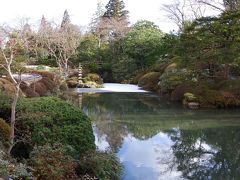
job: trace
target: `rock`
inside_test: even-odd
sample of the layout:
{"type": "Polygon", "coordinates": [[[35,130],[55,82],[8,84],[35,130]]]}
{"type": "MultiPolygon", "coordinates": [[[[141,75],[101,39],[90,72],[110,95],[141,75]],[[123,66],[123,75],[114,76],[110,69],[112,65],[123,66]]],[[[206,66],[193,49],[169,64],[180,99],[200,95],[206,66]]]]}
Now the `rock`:
{"type": "Polygon", "coordinates": [[[187,102],[187,107],[190,109],[199,109],[200,108],[200,104],[197,102],[189,102],[188,104],[187,102]]]}

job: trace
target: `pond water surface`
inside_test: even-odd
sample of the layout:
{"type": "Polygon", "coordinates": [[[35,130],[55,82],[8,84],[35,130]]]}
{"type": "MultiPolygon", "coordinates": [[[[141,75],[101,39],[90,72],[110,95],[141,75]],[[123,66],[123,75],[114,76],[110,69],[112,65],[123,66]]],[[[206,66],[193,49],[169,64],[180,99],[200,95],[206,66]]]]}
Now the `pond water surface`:
{"type": "MultiPolygon", "coordinates": [[[[94,92],[90,90],[91,94],[83,94],[81,106],[83,110],[93,121],[93,127],[95,138],[95,142],[99,150],[115,152],[125,168],[121,179],[128,180],[143,180],[198,179],[240,179],[240,113],[239,109],[223,110],[210,109],[193,110],[185,109],[179,104],[174,104],[164,100],[154,94],[142,91],[135,87],[136,91],[130,90],[130,92],[121,89],[121,92],[111,91],[111,89],[94,92]]],[[[129,86],[120,86],[124,89],[129,86]]]]}

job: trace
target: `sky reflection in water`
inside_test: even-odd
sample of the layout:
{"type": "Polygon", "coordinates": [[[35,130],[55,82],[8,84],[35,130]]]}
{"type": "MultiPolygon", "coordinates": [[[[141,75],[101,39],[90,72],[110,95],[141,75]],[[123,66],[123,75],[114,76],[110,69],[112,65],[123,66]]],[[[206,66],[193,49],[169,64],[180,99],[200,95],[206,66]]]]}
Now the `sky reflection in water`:
{"type": "Polygon", "coordinates": [[[93,128],[96,139],[95,142],[99,150],[110,150],[115,152],[124,166],[124,172],[122,178],[125,180],[139,180],[192,179],[237,179],[240,175],[240,114],[239,110],[206,110],[192,111],[162,100],[152,94],[144,93],[105,93],[103,94],[84,94],[83,98],[82,107],[85,112],[94,122],[93,128]]]}

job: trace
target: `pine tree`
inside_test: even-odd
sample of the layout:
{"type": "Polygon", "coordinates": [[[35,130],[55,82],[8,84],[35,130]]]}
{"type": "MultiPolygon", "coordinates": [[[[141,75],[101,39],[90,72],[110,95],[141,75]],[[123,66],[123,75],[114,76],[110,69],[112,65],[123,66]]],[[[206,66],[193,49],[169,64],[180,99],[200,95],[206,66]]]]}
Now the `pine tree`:
{"type": "Polygon", "coordinates": [[[70,17],[67,10],[65,10],[64,13],[63,18],[61,24],[61,28],[63,28],[65,26],[70,24],[71,23],[70,18],[70,17]]]}
{"type": "Polygon", "coordinates": [[[106,17],[111,18],[109,19],[114,18],[114,19],[119,21],[123,20],[127,20],[128,18],[128,13],[130,13],[126,10],[123,9],[125,9],[125,5],[123,1],[124,0],[110,0],[106,6],[106,11],[103,16],[106,17]]]}

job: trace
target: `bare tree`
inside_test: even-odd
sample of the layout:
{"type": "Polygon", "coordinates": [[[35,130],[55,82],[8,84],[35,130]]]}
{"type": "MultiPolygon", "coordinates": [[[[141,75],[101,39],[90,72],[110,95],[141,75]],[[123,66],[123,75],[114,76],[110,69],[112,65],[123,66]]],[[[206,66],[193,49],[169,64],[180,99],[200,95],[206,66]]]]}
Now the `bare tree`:
{"type": "MultiPolygon", "coordinates": [[[[171,20],[178,26],[180,31],[182,31],[186,23],[195,19],[201,18],[202,17],[206,15],[206,11],[209,6],[210,5],[207,5],[208,0],[174,0],[174,2],[170,4],[165,4],[162,6],[162,10],[166,12],[166,14],[167,18],[171,20]],[[204,1],[205,3],[202,2],[204,1]]],[[[216,3],[212,3],[212,6],[216,5],[214,4],[216,3]]]]}
{"type": "Polygon", "coordinates": [[[78,27],[71,24],[67,24],[63,26],[62,27],[57,25],[53,26],[53,23],[51,23],[47,22],[45,25],[40,27],[38,32],[37,35],[37,40],[38,46],[45,48],[48,52],[56,61],[57,65],[58,65],[61,77],[62,77],[66,78],[68,74],[68,66],[70,57],[74,54],[79,44],[81,36],[80,29],[79,31],[78,27]]]}
{"type": "Polygon", "coordinates": [[[226,7],[224,1],[227,1],[225,0],[196,0],[194,1],[203,5],[205,5],[213,9],[214,10],[216,10],[220,12],[224,12],[226,7]]]}
{"type": "Polygon", "coordinates": [[[8,27],[1,27],[0,32],[0,47],[1,53],[3,57],[3,62],[1,62],[1,66],[5,69],[7,73],[15,88],[15,91],[13,96],[13,100],[11,106],[11,116],[10,125],[11,129],[10,136],[10,145],[8,154],[9,152],[9,155],[14,144],[15,132],[16,112],[16,107],[19,96],[20,90],[20,86],[21,80],[17,81],[14,77],[13,70],[13,66],[15,65],[16,61],[17,52],[20,46],[24,46],[24,42],[22,40],[20,35],[20,31],[16,31],[8,27]]]}

